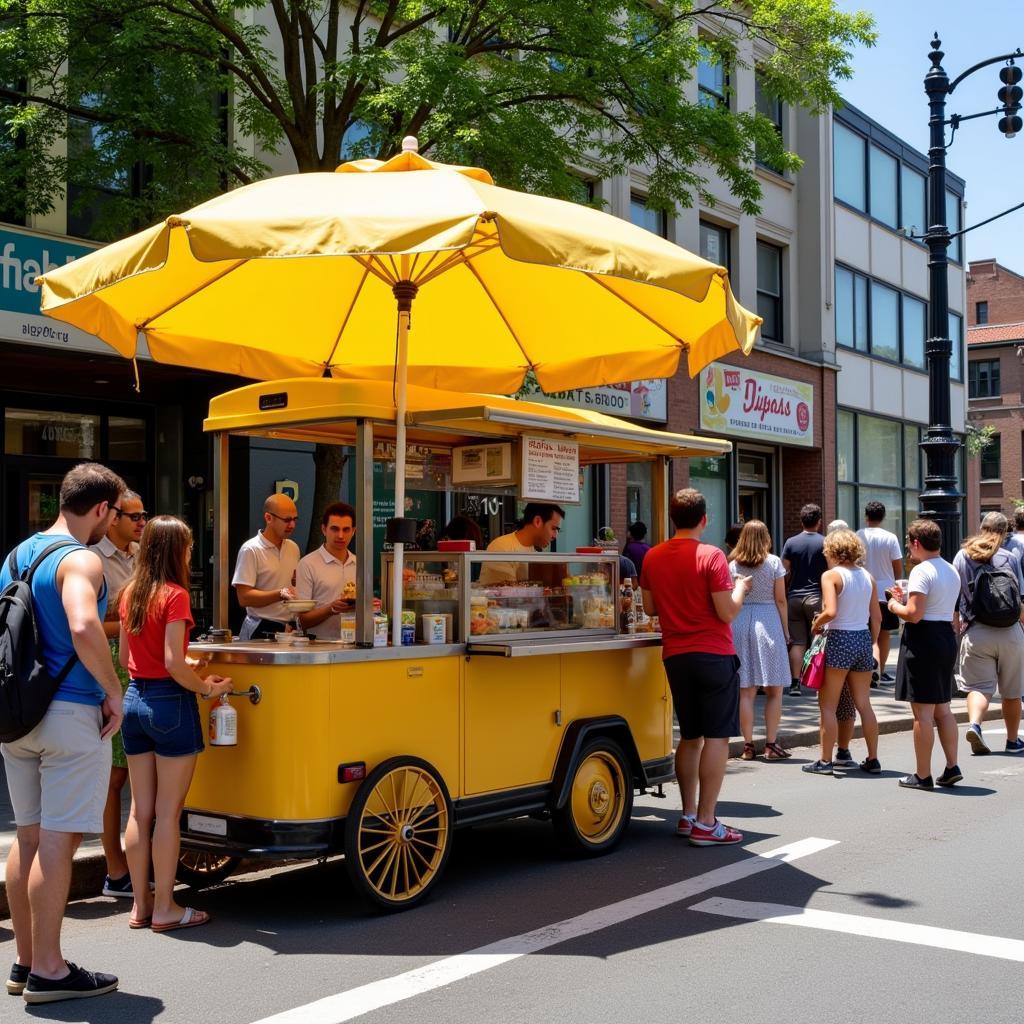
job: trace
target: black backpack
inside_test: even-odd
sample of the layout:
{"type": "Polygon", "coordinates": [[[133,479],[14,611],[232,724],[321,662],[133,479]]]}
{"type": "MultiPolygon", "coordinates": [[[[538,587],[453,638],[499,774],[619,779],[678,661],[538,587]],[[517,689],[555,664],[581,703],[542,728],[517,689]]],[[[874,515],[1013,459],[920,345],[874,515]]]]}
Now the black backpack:
{"type": "Polygon", "coordinates": [[[1019,622],[1022,608],[1020,590],[1015,573],[1009,566],[995,566],[989,562],[977,564],[976,572],[970,585],[970,610],[973,621],[990,626],[1000,628],[1012,627],[1019,622]]]}
{"type": "Polygon", "coordinates": [[[17,548],[9,554],[8,566],[12,580],[0,594],[0,742],[10,743],[26,735],[42,720],[57,690],[78,659],[76,653],[72,655],[55,678],[51,676],[45,664],[37,625],[31,585],[35,571],[48,556],[60,549],[81,546],[73,541],[59,541],[47,546],[22,573],[18,573],[17,548]]]}

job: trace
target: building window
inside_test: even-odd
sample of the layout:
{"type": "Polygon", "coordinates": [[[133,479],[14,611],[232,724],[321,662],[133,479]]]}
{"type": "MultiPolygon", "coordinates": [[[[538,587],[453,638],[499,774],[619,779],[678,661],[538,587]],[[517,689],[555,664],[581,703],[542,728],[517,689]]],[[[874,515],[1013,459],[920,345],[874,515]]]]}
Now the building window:
{"type": "Polygon", "coordinates": [[[732,271],[731,260],[730,229],[708,222],[701,220],[699,227],[699,236],[700,256],[708,261],[724,267],[731,275],[732,271]]]}
{"type": "Polygon", "coordinates": [[[871,301],[870,322],[871,326],[870,347],[872,354],[895,361],[899,359],[900,292],[872,280],[870,289],[871,301]]]}
{"type": "Polygon", "coordinates": [[[948,257],[952,262],[961,263],[961,238],[959,234],[962,228],[960,198],[952,192],[947,191],[945,195],[946,221],[948,231],[956,236],[951,239],[947,252],[948,257]]]}
{"type": "MultiPolygon", "coordinates": [[[[783,115],[783,104],[781,100],[771,94],[762,83],[760,76],[755,76],[755,107],[757,113],[771,121],[779,135],[780,139],[784,140],[783,115]]],[[[758,164],[777,173],[783,173],[781,168],[774,166],[766,160],[764,154],[755,153],[755,158],[758,164]]]]}
{"type": "Polygon", "coordinates": [[[869,350],[868,299],[868,285],[867,278],[837,265],[836,270],[836,297],[835,301],[836,337],[838,344],[865,352],[869,350]]]}
{"type": "Polygon", "coordinates": [[[783,321],[782,278],[782,251],[779,247],[762,242],[757,242],[757,312],[762,318],[761,335],[763,340],[779,343],[784,341],[783,321]]]}
{"type": "Polygon", "coordinates": [[[977,325],[983,325],[989,323],[988,312],[988,305],[987,301],[978,301],[975,306],[975,321],[977,325]]]}
{"type": "Polygon", "coordinates": [[[902,295],[902,362],[906,365],[919,369],[925,369],[925,341],[927,333],[927,308],[924,302],[906,295],[902,295]]]}
{"type": "Polygon", "coordinates": [[[1001,479],[1001,435],[996,433],[991,436],[989,443],[982,451],[980,457],[980,477],[982,482],[989,481],[997,481],[1001,479]]]}
{"type": "Polygon", "coordinates": [[[662,211],[651,209],[646,205],[647,199],[642,195],[632,192],[630,202],[630,222],[662,237],[667,239],[667,215],[662,211]]]}
{"type": "Polygon", "coordinates": [[[893,228],[898,227],[898,187],[897,183],[898,163],[896,159],[875,146],[871,146],[869,157],[869,183],[870,213],[872,217],[893,228]]]}
{"type": "Polygon", "coordinates": [[[926,177],[902,164],[901,169],[901,222],[899,226],[917,235],[923,234],[927,224],[926,201],[926,177]]]}
{"type": "Polygon", "coordinates": [[[708,45],[701,43],[697,74],[699,105],[712,108],[727,108],[729,79],[726,66],[721,59],[708,45]]]}
{"type": "Polygon", "coordinates": [[[834,196],[838,200],[866,213],[867,207],[866,140],[861,136],[836,120],[833,127],[834,196]]]}
{"type": "Polygon", "coordinates": [[[976,360],[969,362],[969,398],[988,398],[999,397],[1001,393],[1000,384],[1000,360],[976,360]]]}
{"type": "MultiPolygon", "coordinates": [[[[689,470],[690,486],[700,490],[706,501],[708,521],[722,537],[731,520],[729,497],[729,458],[702,457],[689,459],[689,470]]],[[[715,543],[717,539],[708,539],[708,543],[715,543]]]]}
{"type": "Polygon", "coordinates": [[[962,360],[963,342],[962,317],[955,313],[949,313],[948,320],[948,331],[951,342],[950,373],[951,378],[959,381],[963,381],[962,360]]]}

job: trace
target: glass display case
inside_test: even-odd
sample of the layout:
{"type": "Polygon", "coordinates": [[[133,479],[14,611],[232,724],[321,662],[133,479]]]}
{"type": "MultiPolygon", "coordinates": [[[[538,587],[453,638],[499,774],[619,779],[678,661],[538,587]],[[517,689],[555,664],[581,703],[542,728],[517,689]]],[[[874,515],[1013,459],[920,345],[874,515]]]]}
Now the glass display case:
{"type": "MultiPolygon", "coordinates": [[[[536,554],[473,552],[409,552],[405,553],[403,610],[406,621],[415,628],[416,642],[464,643],[479,638],[535,639],[545,637],[616,635],[620,626],[618,555],[536,554]],[[436,639],[440,634],[439,618],[444,620],[445,640],[436,639]]],[[[394,557],[387,553],[382,556],[382,593],[389,596],[394,557]]]]}

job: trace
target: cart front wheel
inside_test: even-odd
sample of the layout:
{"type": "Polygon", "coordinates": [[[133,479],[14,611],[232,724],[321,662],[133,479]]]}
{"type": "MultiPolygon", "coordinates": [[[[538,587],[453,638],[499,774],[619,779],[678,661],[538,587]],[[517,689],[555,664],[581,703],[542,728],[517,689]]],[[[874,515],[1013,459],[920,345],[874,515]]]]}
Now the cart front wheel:
{"type": "Polygon", "coordinates": [[[443,871],[451,848],[451,807],[447,792],[436,770],[424,760],[411,757],[395,757],[377,766],[359,788],[346,819],[345,834],[345,858],[347,870],[358,892],[375,908],[392,911],[409,908],[425,898],[443,871]]]}
{"type": "Polygon", "coordinates": [[[564,806],[553,813],[553,822],[559,843],[567,852],[587,856],[594,856],[608,852],[618,843],[629,821],[633,800],[633,789],[626,759],[621,747],[611,739],[600,737],[589,742],[583,747],[574,769],[569,797],[564,806]]]}
{"type": "Polygon", "coordinates": [[[176,872],[176,880],[197,889],[219,883],[228,877],[240,865],[240,858],[204,851],[183,849],[180,854],[176,872]]]}

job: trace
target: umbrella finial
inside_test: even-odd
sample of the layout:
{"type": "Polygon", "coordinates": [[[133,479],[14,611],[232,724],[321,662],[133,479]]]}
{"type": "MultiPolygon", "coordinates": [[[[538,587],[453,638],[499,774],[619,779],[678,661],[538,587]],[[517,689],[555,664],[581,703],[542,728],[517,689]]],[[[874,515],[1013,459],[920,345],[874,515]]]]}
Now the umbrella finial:
{"type": "Polygon", "coordinates": [[[409,135],[403,138],[401,148],[403,152],[409,152],[418,153],[418,140],[416,136],[409,135]]]}

